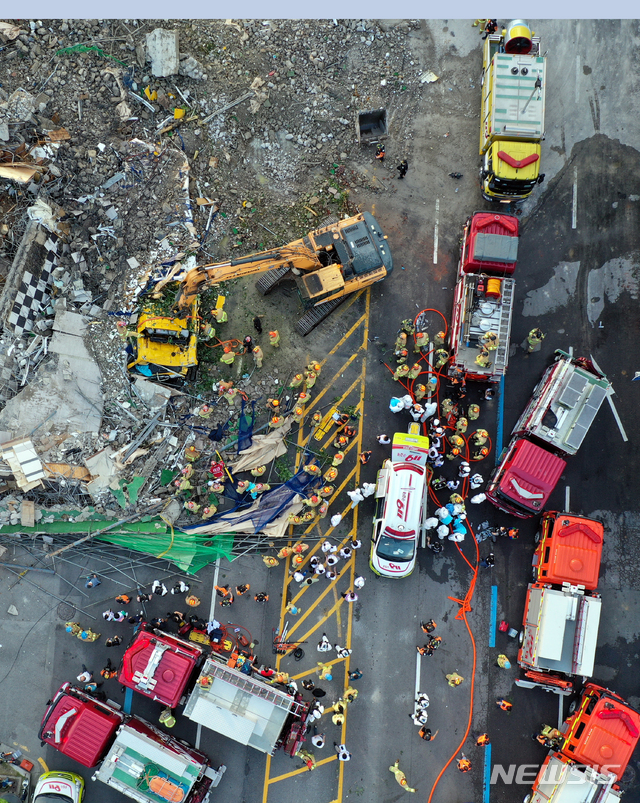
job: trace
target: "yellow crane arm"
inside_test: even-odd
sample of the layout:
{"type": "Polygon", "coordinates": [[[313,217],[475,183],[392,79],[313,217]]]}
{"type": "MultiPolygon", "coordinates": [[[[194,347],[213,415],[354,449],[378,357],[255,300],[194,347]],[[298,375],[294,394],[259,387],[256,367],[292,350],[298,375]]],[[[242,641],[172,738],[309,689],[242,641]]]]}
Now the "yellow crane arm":
{"type": "Polygon", "coordinates": [[[183,308],[189,305],[194,296],[202,292],[206,287],[226,281],[272,270],[288,265],[291,269],[302,270],[302,271],[320,267],[321,264],[315,252],[301,244],[292,244],[276,250],[267,251],[221,263],[215,263],[195,267],[187,272],[182,279],[182,284],[177,302],[178,308],[183,308]]]}

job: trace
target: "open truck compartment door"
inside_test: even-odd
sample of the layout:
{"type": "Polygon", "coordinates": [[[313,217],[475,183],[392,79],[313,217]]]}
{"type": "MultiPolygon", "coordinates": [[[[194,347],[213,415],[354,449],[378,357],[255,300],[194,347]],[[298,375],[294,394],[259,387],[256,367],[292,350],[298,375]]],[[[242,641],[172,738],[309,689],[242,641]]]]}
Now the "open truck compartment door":
{"type": "Polygon", "coordinates": [[[301,703],[292,696],[255,677],[250,676],[224,664],[211,655],[206,661],[185,707],[184,713],[189,719],[240,743],[271,755],[287,739],[289,730],[296,721],[305,720],[309,704],[301,703]]]}
{"type": "Polygon", "coordinates": [[[561,590],[530,584],[525,605],[523,624],[523,641],[518,656],[518,663],[525,669],[562,675],[590,677],[593,673],[601,606],[601,597],[585,595],[583,591],[567,585],[561,590]]]}

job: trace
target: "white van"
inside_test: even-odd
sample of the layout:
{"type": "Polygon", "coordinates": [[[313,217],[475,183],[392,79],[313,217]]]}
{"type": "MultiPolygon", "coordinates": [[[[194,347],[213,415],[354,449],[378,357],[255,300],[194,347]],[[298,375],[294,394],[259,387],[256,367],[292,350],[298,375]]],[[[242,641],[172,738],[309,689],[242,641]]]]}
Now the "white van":
{"type": "Polygon", "coordinates": [[[386,460],[378,473],[375,500],[370,565],[373,572],[383,577],[398,578],[409,576],[415,567],[418,542],[423,533],[427,505],[429,470],[427,463],[429,438],[411,433],[395,433],[392,442],[392,458],[386,460]]]}

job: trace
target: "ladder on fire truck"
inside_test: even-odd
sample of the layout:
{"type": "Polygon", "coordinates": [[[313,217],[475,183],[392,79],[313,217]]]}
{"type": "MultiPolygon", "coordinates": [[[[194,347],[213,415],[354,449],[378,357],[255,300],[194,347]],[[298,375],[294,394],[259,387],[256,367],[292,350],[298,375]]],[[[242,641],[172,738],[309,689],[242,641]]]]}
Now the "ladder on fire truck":
{"type": "Polygon", "coordinates": [[[505,278],[501,280],[501,309],[498,333],[499,344],[495,352],[494,362],[495,370],[504,374],[508,359],[510,344],[511,315],[515,283],[513,279],[505,278]]]}

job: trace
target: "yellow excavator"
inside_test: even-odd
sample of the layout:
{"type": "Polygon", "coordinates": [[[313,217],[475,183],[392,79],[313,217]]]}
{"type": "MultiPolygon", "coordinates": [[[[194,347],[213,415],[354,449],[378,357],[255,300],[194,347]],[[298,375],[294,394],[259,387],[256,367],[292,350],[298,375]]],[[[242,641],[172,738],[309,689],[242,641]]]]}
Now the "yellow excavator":
{"type": "Polygon", "coordinates": [[[375,218],[368,211],[343,220],[330,219],[321,227],[278,249],[265,251],[225,262],[198,266],[185,271],[173,273],[156,285],[152,296],[158,297],[163,288],[178,284],[173,307],[175,316],[152,314],[144,308],[138,320],[133,360],[127,367],[149,378],[164,381],[191,379],[196,369],[195,346],[197,339],[197,299],[202,290],[222,282],[255,274],[264,274],[255,285],[260,293],[265,296],[284,280],[294,279],[306,311],[296,324],[297,331],[304,337],[308,334],[352,293],[384,279],[393,270],[393,261],[385,236],[375,218]]]}
{"type": "Polygon", "coordinates": [[[260,273],[266,274],[255,284],[261,295],[267,295],[283,280],[295,278],[300,296],[307,311],[296,325],[297,331],[304,337],[352,293],[384,279],[393,269],[392,258],[384,235],[374,217],[368,211],[340,221],[334,220],[304,237],[278,249],[262,252],[226,262],[199,266],[188,271],[183,278],[177,302],[178,308],[183,309],[206,287],[225,281],[260,273]]]}

